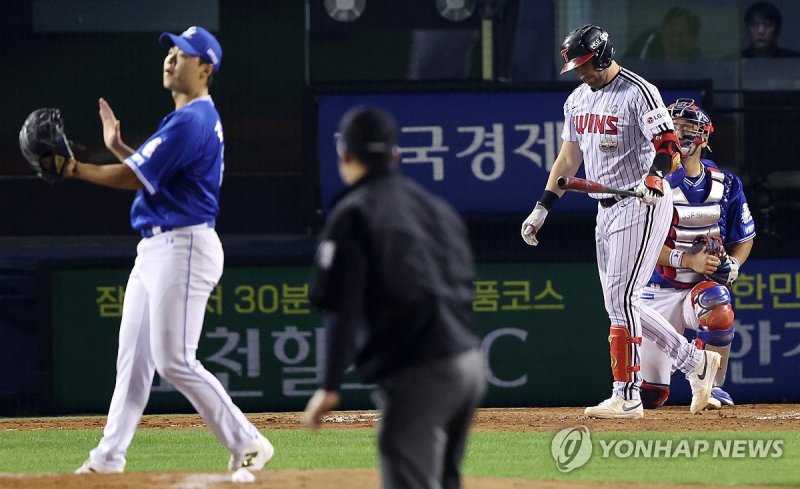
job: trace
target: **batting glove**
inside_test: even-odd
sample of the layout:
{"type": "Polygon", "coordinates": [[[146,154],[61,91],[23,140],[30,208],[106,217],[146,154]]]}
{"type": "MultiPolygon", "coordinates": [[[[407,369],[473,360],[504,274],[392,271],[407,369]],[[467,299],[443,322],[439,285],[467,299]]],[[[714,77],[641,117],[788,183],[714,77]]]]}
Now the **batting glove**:
{"type": "Polygon", "coordinates": [[[521,235],[524,241],[529,245],[534,246],[538,245],[537,233],[541,228],[549,212],[541,203],[537,202],[537,204],[531,213],[522,224],[521,235]]]}
{"type": "Polygon", "coordinates": [[[641,201],[646,205],[655,205],[660,198],[664,196],[663,187],[663,178],[658,175],[649,173],[644,175],[641,181],[635,190],[640,196],[641,201]]]}
{"type": "Polygon", "coordinates": [[[737,278],[738,278],[740,265],[739,261],[735,258],[725,253],[720,265],[715,269],[717,270],[708,277],[723,285],[730,287],[737,278]]]}

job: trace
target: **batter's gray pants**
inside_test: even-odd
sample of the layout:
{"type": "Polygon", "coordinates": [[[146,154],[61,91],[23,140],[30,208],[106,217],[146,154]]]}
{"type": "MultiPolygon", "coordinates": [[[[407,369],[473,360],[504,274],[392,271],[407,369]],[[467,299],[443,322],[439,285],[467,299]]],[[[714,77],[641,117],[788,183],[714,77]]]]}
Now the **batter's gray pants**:
{"type": "Polygon", "coordinates": [[[456,489],[461,487],[460,467],[473,414],[485,394],[486,385],[483,356],[475,349],[442,359],[404,369],[381,383],[380,388],[375,391],[374,400],[382,412],[378,433],[383,489],[456,489]]]}

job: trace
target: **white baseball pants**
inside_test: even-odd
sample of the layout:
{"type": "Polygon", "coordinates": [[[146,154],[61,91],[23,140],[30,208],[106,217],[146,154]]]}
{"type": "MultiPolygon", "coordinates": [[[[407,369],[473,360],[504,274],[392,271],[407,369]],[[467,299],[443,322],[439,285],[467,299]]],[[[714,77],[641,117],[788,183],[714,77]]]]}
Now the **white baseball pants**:
{"type": "MultiPolygon", "coordinates": [[[[673,212],[672,195],[668,183],[664,181],[664,196],[653,206],[646,206],[637,198],[629,197],[606,209],[598,204],[597,226],[595,231],[598,268],[605,305],[611,324],[627,327],[630,337],[645,337],[674,360],[676,367],[686,372],[691,372],[701,359],[701,353],[681,335],[658,313],[642,303],[640,293],[647,284],[656,265],[661,248],[668,234],[673,212]]],[[[614,381],[612,395],[626,399],[640,399],[639,390],[642,380],[641,372],[634,371],[629,382],[614,381]]],[[[641,364],[639,346],[633,342],[629,347],[632,366],[641,364]]]]}
{"type": "MultiPolygon", "coordinates": [[[[653,299],[648,299],[644,301],[650,308],[656,311],[667,320],[678,333],[683,335],[687,327],[693,330],[699,330],[699,321],[691,303],[690,297],[691,289],[674,289],[646,287],[644,291],[651,295],[653,299]]],[[[641,371],[643,378],[650,382],[669,385],[673,371],[673,360],[670,356],[659,350],[655,344],[649,341],[644,341],[642,345],[642,352],[643,358],[641,366],[641,371]]]]}
{"type": "Polygon", "coordinates": [[[248,441],[257,437],[257,430],[233,402],[216,377],[207,371],[195,356],[200,338],[208,297],[222,275],[224,257],[221,243],[214,229],[176,230],[141,240],[137,248],[137,256],[126,287],[119,337],[116,383],[103,436],[97,447],[90,452],[91,458],[111,468],[123,469],[126,462],[125,456],[148,400],[155,370],[188,399],[223,445],[234,454],[240,453],[248,441]]]}

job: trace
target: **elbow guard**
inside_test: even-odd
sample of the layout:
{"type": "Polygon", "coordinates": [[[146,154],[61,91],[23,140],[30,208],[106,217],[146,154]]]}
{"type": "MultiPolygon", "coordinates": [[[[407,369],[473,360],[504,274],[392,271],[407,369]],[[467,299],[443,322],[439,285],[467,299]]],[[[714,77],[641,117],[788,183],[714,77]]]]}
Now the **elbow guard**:
{"type": "Polygon", "coordinates": [[[650,173],[658,172],[662,176],[672,173],[680,167],[680,159],[681,153],[678,139],[673,131],[669,130],[658,134],[654,137],[652,141],[656,151],[656,155],[653,161],[650,173]]]}

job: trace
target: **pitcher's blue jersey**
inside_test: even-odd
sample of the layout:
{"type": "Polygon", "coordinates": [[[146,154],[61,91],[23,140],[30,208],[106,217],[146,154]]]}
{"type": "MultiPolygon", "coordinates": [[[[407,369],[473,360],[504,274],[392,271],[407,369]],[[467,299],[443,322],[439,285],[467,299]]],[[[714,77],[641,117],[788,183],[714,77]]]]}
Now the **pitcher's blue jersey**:
{"type": "Polygon", "coordinates": [[[203,96],[164,117],[155,133],[132,155],[124,161],[135,173],[145,187],[137,192],[131,208],[131,227],[139,231],[156,226],[164,228],[184,227],[214,220],[219,210],[218,200],[224,167],[224,148],[222,127],[218,113],[210,96],[203,96]]]}
{"type": "MultiPolygon", "coordinates": [[[[713,183],[711,176],[712,171],[721,172],[723,176],[721,181],[723,188],[716,204],[720,206],[719,235],[727,249],[737,244],[755,238],[755,225],[744,194],[741,180],[734,174],[728,171],[720,169],[712,160],[701,159],[702,171],[699,177],[686,177],[683,167],[666,177],[672,189],[679,190],[685,197],[685,205],[702,207],[714,203],[708,201],[713,183]]],[[[650,284],[668,288],[677,285],[662,273],[666,267],[658,266],[651,277],[650,284]]],[[[669,239],[672,239],[677,221],[674,220],[669,239]]]]}

